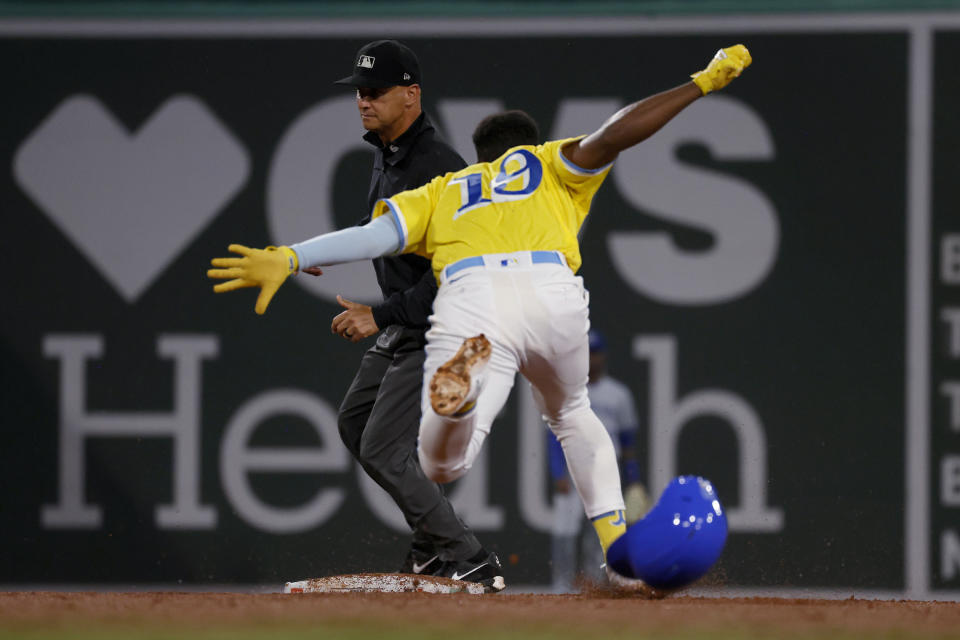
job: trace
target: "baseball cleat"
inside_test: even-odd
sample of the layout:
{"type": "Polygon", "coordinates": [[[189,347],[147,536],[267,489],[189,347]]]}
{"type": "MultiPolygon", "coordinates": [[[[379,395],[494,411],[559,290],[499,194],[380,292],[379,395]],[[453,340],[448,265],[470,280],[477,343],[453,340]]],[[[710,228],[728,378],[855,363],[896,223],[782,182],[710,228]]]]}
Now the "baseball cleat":
{"type": "Polygon", "coordinates": [[[433,410],[439,415],[448,416],[455,414],[471,400],[471,384],[489,360],[492,352],[491,343],[481,334],[465,340],[454,357],[438,368],[430,383],[430,399],[433,410]]]}
{"type": "Polygon", "coordinates": [[[476,554],[467,560],[447,561],[435,575],[461,581],[476,583],[482,586],[485,593],[493,593],[501,591],[505,588],[505,582],[502,573],[502,567],[496,554],[482,549],[476,554]]]}
{"type": "Polygon", "coordinates": [[[429,575],[436,575],[442,567],[443,563],[438,554],[427,551],[422,551],[412,546],[398,572],[402,574],[429,575]]]}
{"type": "Polygon", "coordinates": [[[618,592],[631,593],[650,599],[661,599],[667,596],[666,592],[655,589],[640,579],[630,578],[621,575],[612,569],[607,563],[603,565],[609,586],[618,592]]]}

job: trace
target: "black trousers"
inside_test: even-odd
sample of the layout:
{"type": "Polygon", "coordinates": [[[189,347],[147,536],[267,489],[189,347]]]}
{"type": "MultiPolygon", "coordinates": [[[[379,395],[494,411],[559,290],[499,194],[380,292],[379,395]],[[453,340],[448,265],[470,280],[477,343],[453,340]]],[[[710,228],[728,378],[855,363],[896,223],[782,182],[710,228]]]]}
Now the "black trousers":
{"type": "Polygon", "coordinates": [[[422,331],[394,326],[385,328],[375,345],[364,354],[360,367],[341,405],[338,416],[339,432],[344,443],[369,476],[393,498],[413,531],[413,544],[418,550],[439,552],[441,560],[460,560],[473,556],[482,548],[475,536],[456,514],[439,485],[427,478],[419,465],[416,448],[421,412],[420,407],[425,341],[422,331]]]}

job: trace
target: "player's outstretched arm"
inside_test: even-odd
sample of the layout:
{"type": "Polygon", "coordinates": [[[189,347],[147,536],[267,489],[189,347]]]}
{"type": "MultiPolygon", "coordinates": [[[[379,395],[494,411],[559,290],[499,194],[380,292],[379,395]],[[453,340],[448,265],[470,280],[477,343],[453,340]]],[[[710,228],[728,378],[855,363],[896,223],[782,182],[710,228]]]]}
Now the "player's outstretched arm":
{"type": "Polygon", "coordinates": [[[387,216],[382,216],[365,225],[328,233],[291,246],[271,247],[261,250],[233,244],[228,249],[242,257],[218,258],[212,259],[212,265],[218,268],[207,270],[208,278],[227,281],[216,285],[213,291],[221,293],[249,287],[259,287],[260,291],[255,307],[256,313],[263,314],[277,291],[289,275],[300,269],[322,265],[337,264],[376,257],[397,251],[404,246],[393,223],[387,216]]]}
{"type": "Polygon", "coordinates": [[[694,101],[712,91],[723,88],[743,71],[752,61],[749,51],[742,44],[719,50],[706,68],[692,75],[692,81],[634,103],[620,110],[605,122],[598,130],[577,142],[563,147],[563,154],[577,166],[586,169],[595,169],[605,166],[614,160],[620,152],[641,142],[652,135],[694,101]]]}

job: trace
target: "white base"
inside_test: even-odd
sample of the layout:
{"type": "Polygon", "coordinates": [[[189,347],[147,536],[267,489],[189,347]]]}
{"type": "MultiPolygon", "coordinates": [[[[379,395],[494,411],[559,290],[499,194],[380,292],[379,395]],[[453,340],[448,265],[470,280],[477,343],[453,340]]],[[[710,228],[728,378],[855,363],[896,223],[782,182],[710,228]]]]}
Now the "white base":
{"type": "Polygon", "coordinates": [[[413,592],[441,594],[464,593],[479,595],[484,593],[484,587],[477,583],[430,576],[418,576],[410,574],[358,574],[354,575],[343,575],[289,582],[285,584],[283,592],[289,594],[312,593],[359,593],[382,592],[390,593],[413,592]]]}

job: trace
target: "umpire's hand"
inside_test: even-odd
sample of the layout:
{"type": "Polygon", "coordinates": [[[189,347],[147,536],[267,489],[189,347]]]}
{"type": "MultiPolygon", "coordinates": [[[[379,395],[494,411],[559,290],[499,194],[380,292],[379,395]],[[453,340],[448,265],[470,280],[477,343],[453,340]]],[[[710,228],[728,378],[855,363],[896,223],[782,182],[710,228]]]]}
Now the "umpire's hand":
{"type": "Polygon", "coordinates": [[[340,305],[346,309],[335,317],[332,322],[331,331],[355,343],[380,331],[373,317],[372,310],[370,306],[350,301],[338,295],[337,300],[340,305]]]}

